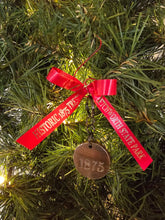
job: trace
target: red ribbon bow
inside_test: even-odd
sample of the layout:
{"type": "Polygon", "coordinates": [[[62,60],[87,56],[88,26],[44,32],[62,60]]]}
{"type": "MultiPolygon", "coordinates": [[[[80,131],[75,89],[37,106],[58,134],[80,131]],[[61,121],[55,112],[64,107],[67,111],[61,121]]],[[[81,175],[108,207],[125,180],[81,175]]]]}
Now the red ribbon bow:
{"type": "Polygon", "coordinates": [[[67,118],[71,115],[78,106],[84,96],[89,93],[92,97],[96,105],[99,109],[105,116],[108,120],[119,136],[135,159],[144,171],[148,167],[153,160],[152,159],[145,150],[140,143],[126,124],[114,108],[105,97],[107,95],[116,95],[117,81],[116,79],[95,80],[88,85],[83,84],[79,80],[72,76],[57,68],[52,68],[48,74],[47,78],[50,82],[55,84],[61,87],[75,92],[54,110],[19,138],[16,141],[31,150],[49,135],[56,128],[67,118]]]}

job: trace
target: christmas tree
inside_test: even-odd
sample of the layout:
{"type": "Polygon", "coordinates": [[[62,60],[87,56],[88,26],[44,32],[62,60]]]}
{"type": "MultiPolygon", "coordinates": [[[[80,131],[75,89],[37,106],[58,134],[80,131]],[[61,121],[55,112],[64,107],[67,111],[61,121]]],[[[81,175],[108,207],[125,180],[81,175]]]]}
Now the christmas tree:
{"type": "MultiPolygon", "coordinates": [[[[165,184],[164,180],[165,168],[165,141],[164,137],[165,129],[165,104],[164,100],[165,94],[165,60],[165,6],[163,0],[90,0],[86,1],[54,0],[26,0],[22,1],[14,0],[0,0],[0,143],[0,182],[0,218],[4,220],[50,220],[61,219],[69,220],[73,219],[92,220],[112,219],[161,220],[165,219],[165,184]],[[76,147],[87,140],[89,136],[86,120],[90,120],[86,107],[86,98],[84,97],[76,110],[57,128],[46,138],[31,151],[15,141],[67,99],[73,92],[50,83],[46,78],[51,68],[56,67],[73,76],[78,67],[99,47],[99,41],[96,35],[102,40],[102,46],[98,53],[93,56],[77,72],[75,77],[82,83],[89,78],[100,79],[117,79],[117,95],[106,97],[126,123],[154,161],[143,171],[100,110],[95,106],[93,120],[93,133],[95,141],[100,142],[109,152],[111,161],[109,170],[106,176],[100,179],[93,180],[82,176],[75,168],[73,161],[73,154],[76,147]]],[[[89,102],[89,108],[93,107],[89,102]]]]}

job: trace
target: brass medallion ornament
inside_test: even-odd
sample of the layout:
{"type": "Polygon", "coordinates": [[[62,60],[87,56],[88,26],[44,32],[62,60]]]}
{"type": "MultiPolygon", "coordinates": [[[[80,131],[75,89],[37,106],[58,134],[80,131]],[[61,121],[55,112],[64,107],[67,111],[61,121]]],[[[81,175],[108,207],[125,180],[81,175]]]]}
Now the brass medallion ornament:
{"type": "Polygon", "coordinates": [[[99,179],[103,177],[108,173],[110,165],[110,158],[108,153],[105,149],[104,147],[97,143],[93,142],[86,142],[79,145],[74,152],[73,158],[75,166],[78,172],[84,176],[91,179],[99,179]]]}

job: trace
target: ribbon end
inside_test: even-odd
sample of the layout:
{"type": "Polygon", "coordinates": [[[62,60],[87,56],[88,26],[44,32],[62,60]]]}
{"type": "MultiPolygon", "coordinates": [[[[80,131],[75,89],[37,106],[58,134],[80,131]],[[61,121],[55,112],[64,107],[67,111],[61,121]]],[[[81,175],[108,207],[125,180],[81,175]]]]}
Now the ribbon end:
{"type": "Polygon", "coordinates": [[[153,161],[154,160],[150,157],[140,165],[143,171],[145,171],[153,161]]]}
{"type": "Polygon", "coordinates": [[[25,142],[24,138],[21,138],[24,136],[22,136],[16,140],[16,142],[22,145],[26,148],[30,150],[34,150],[32,149],[36,147],[31,143],[29,141],[25,142]]]}

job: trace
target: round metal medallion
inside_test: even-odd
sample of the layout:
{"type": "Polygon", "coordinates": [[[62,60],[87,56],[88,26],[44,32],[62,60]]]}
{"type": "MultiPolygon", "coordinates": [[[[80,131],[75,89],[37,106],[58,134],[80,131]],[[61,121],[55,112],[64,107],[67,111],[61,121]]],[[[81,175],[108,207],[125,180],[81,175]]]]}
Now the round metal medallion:
{"type": "Polygon", "coordinates": [[[110,163],[110,158],[108,153],[105,149],[105,148],[100,145],[100,144],[92,142],[86,142],[81,144],[75,149],[74,153],[73,158],[75,166],[79,173],[80,173],[84,176],[91,179],[99,179],[105,176],[107,173],[109,169],[110,163]]]}

